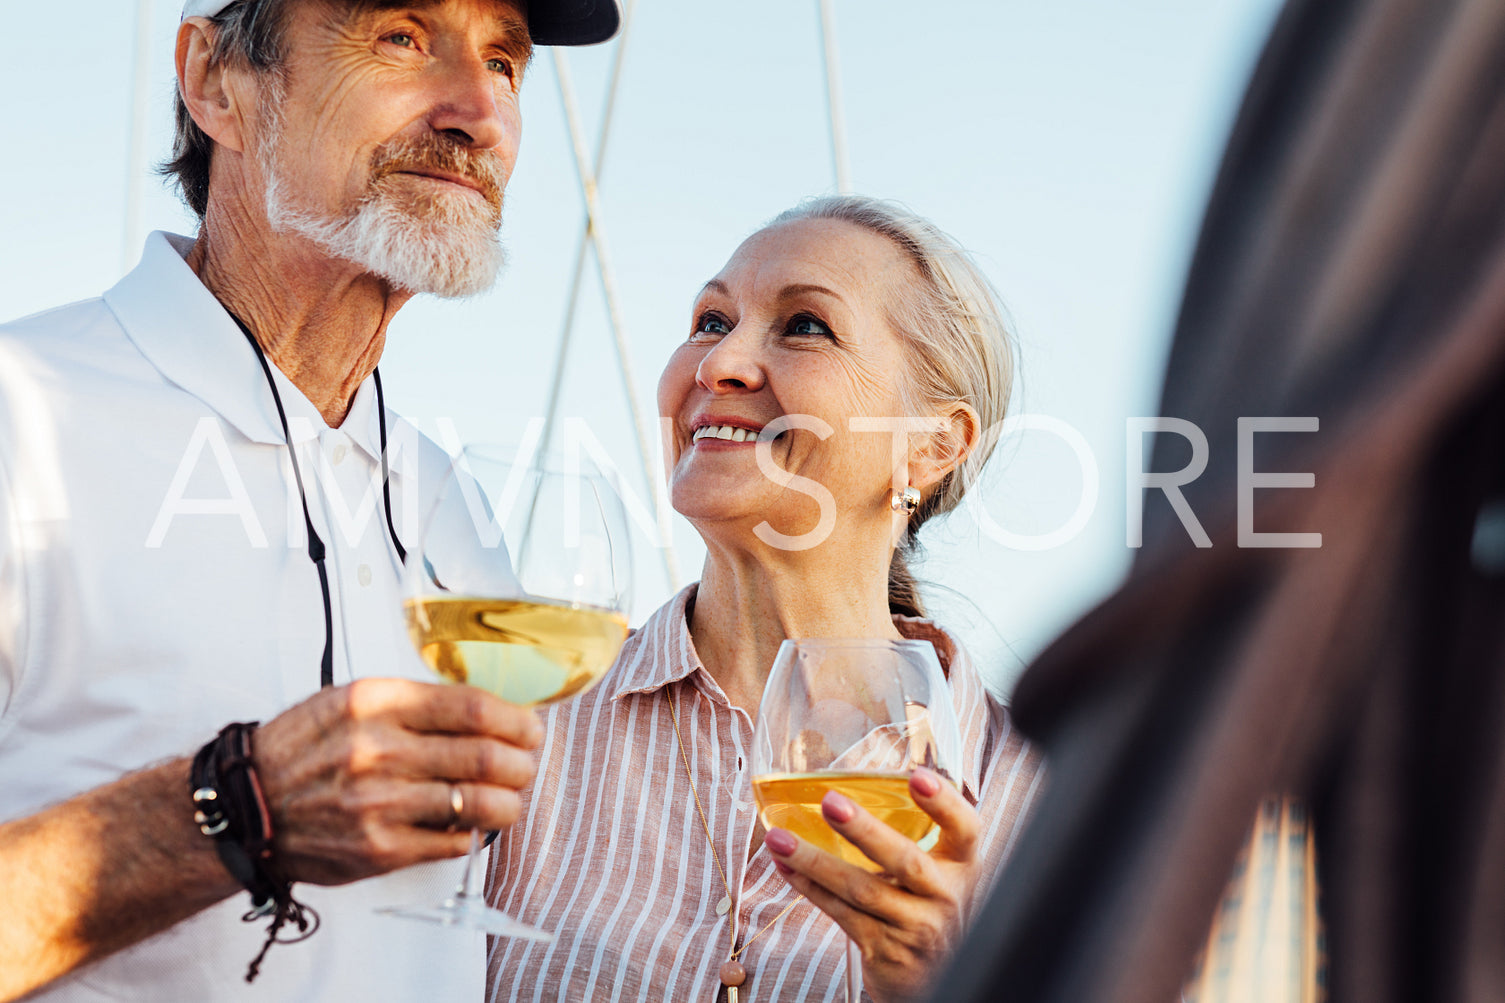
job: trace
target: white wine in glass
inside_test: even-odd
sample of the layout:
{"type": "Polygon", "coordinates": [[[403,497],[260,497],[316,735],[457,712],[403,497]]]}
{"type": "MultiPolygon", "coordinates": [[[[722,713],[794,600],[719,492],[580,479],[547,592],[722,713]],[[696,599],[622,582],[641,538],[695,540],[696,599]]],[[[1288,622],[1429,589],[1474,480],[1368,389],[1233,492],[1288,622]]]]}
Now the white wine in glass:
{"type": "Polygon", "coordinates": [[[881,868],[833,830],[822,817],[821,802],[827,792],[834,790],[845,796],[905,837],[928,849],[938,840],[939,829],[931,817],[916,805],[909,792],[909,773],[830,771],[765,775],[755,778],[753,785],[765,828],[781,828],[853,865],[878,873],[881,868]]]}
{"type": "MultiPolygon", "coordinates": [[[[411,641],[428,668],[450,683],[480,687],[509,702],[530,707],[574,697],[593,686],[609,669],[628,633],[626,613],[631,570],[627,525],[620,494],[604,472],[547,462],[524,451],[518,454],[495,447],[472,446],[457,457],[431,505],[420,541],[407,555],[403,576],[403,611],[411,641]]],[[[383,913],[510,936],[549,941],[553,936],[485,905],[480,887],[480,834],[474,830],[463,878],[452,897],[433,907],[388,907],[383,913]]]]}
{"type": "MultiPolygon", "coordinates": [[[[927,851],[939,838],[938,826],[914,801],[908,788],[911,771],[923,765],[955,785],[960,765],[960,739],[951,692],[932,645],[926,641],[849,639],[790,639],[781,645],[761,699],[752,752],[753,787],[765,828],[781,828],[851,864],[877,874],[883,869],[828,825],[819,807],[827,792],[836,790],[927,851]]],[[[850,1003],[858,1001],[860,960],[854,943],[847,941],[847,997],[850,1003]]]]}
{"type": "Polygon", "coordinates": [[[427,596],[407,600],[404,605],[410,638],[428,667],[450,682],[476,686],[518,705],[548,704],[572,697],[591,687],[611,665],[628,631],[625,615],[613,609],[534,599],[496,599],[465,596],[427,596]]]}

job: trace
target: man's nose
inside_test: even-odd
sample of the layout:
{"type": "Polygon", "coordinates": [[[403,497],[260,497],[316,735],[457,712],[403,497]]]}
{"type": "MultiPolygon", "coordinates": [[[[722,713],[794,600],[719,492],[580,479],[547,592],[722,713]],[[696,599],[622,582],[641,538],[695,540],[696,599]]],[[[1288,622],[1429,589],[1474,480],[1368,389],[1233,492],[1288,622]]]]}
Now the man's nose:
{"type": "Polygon", "coordinates": [[[735,329],[720,339],[702,359],[696,371],[696,381],[701,387],[714,393],[731,393],[740,390],[757,391],[766,383],[766,374],[756,338],[749,333],[741,334],[735,329]]]}
{"type": "Polygon", "coordinates": [[[473,150],[488,150],[503,144],[517,128],[515,105],[506,97],[506,82],[478,56],[448,58],[435,67],[435,106],[429,117],[430,126],[436,131],[446,133],[473,150]]]}

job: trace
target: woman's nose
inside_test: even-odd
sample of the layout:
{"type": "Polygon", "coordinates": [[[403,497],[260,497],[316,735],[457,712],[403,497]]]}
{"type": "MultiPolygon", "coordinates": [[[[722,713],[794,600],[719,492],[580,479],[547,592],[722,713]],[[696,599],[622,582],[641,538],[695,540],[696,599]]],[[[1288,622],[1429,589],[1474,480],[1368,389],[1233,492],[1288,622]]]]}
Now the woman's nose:
{"type": "Polygon", "coordinates": [[[767,378],[761,357],[753,338],[746,335],[739,337],[735,329],[719,341],[702,359],[696,371],[696,383],[712,393],[729,393],[741,390],[754,391],[762,388],[767,378]]]}

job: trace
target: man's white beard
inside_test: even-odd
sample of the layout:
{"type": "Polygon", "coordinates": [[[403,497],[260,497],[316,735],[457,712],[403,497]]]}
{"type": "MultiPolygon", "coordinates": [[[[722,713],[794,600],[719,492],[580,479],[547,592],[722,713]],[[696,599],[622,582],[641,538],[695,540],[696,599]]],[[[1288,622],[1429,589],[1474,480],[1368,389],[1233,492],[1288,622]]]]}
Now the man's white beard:
{"type": "Polygon", "coordinates": [[[266,211],[272,230],[302,235],[333,256],[346,260],[406,291],[456,298],[478,294],[493,287],[504,259],[497,211],[465,192],[440,192],[431,197],[408,197],[393,188],[393,176],[381,178],[353,210],[342,216],[322,215],[291,204],[274,141],[263,147],[263,161],[267,178],[266,211]]]}

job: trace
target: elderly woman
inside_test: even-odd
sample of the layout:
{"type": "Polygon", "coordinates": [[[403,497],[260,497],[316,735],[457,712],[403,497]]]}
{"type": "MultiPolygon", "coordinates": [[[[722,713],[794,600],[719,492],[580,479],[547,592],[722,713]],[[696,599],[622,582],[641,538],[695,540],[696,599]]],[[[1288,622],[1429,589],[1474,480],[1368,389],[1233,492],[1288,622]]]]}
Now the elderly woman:
{"type": "Polygon", "coordinates": [[[558,935],[553,944],[498,938],[490,947],[490,999],[714,1000],[737,984],[740,1000],[840,999],[845,972],[844,932],[860,947],[864,992],[879,1001],[921,994],[1008,852],[1036,786],[1040,767],[953,637],[927,618],[904,560],[925,520],[954,508],[986,457],[1010,394],[1011,350],[990,286],[958,246],[932,226],[886,202],[844,197],[819,199],[785,213],[747,240],[697,297],[689,333],[660,378],[659,409],[672,422],[669,455],[672,502],[706,540],[702,581],[681,591],[627,641],[616,664],[593,692],[549,709],[541,769],[519,822],[497,842],[488,889],[493,905],[558,935]],[[822,804],[826,821],[893,877],[870,874],[758,821],[748,766],[755,716],[778,647],[787,637],[914,638],[933,642],[951,686],[964,744],[959,790],[922,768],[911,777],[910,794],[942,829],[929,855],[834,791],[822,804]],[[764,473],[754,452],[757,433],[782,418],[772,454],[781,470],[764,473]],[[871,431],[902,416],[935,419],[924,432],[871,431]]]}

